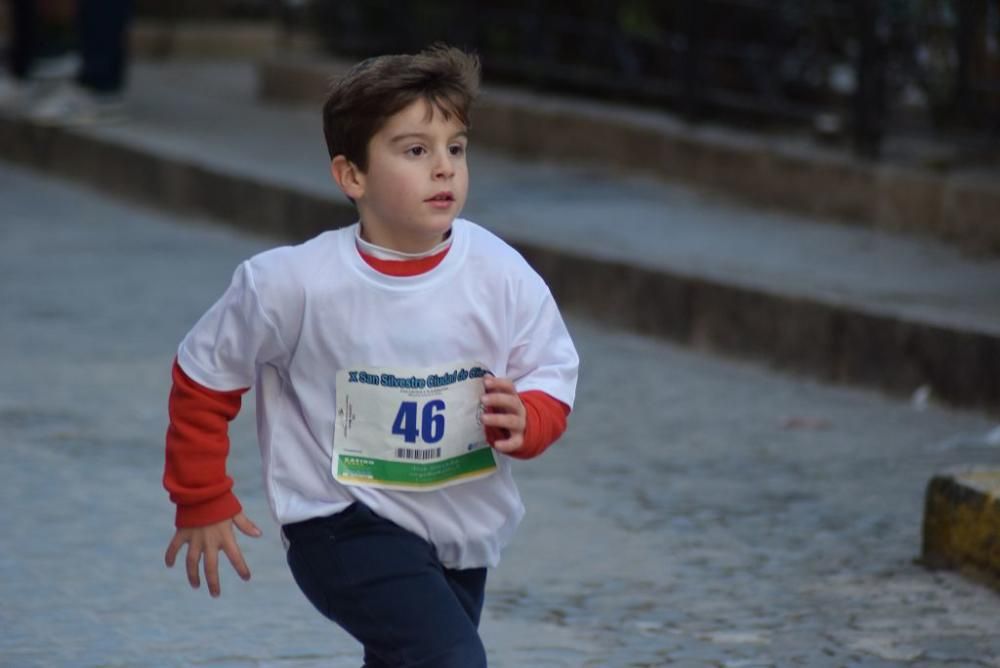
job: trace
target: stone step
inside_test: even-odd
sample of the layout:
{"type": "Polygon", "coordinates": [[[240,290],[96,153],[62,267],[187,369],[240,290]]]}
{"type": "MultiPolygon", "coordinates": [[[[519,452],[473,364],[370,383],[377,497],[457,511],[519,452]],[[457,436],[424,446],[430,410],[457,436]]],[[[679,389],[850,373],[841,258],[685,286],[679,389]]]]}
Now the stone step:
{"type": "MultiPolygon", "coordinates": [[[[707,124],[692,124],[665,112],[497,86],[485,86],[475,113],[474,130],[476,141],[524,160],[592,161],[616,169],[637,170],[674,181],[706,187],[754,206],[775,208],[808,217],[824,217],[847,224],[927,236],[955,243],[971,254],[1000,254],[1000,219],[994,213],[1000,209],[1000,158],[970,164],[958,155],[955,146],[946,143],[889,136],[879,163],[855,158],[846,147],[821,146],[809,135],[787,133],[757,133],[707,124]]],[[[350,63],[300,52],[266,57],[258,64],[261,96],[269,100],[304,103],[319,103],[333,74],[345,70],[350,63]]]]}
{"type": "MultiPolygon", "coordinates": [[[[472,147],[472,193],[465,215],[493,229],[518,247],[545,277],[563,306],[605,322],[684,342],[703,350],[762,359],[779,368],[813,375],[825,380],[876,386],[901,395],[923,387],[945,402],[995,411],[1000,397],[1000,260],[967,258],[945,244],[754,209],[699,190],[598,168],[513,159],[472,147]]],[[[296,241],[355,219],[353,208],[330,182],[318,111],[262,104],[257,97],[255,71],[246,64],[175,63],[137,64],[128,96],[132,119],[125,125],[69,130],[39,127],[17,119],[0,120],[0,156],[125,196],[179,211],[197,211],[246,229],[296,241]]]]}

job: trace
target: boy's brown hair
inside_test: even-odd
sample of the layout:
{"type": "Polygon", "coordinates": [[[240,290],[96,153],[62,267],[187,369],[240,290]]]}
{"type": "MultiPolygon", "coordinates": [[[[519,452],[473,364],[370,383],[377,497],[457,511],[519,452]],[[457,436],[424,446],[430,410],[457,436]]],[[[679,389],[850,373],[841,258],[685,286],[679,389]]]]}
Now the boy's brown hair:
{"type": "Polygon", "coordinates": [[[478,92],[480,76],[479,58],[454,47],[435,45],[414,55],[388,55],[371,58],[357,64],[333,84],[323,108],[323,127],[330,158],[343,155],[363,172],[367,170],[368,163],[367,146],[372,137],[385,125],[389,118],[418,99],[425,100],[448,119],[453,115],[468,128],[470,107],[478,92]]]}

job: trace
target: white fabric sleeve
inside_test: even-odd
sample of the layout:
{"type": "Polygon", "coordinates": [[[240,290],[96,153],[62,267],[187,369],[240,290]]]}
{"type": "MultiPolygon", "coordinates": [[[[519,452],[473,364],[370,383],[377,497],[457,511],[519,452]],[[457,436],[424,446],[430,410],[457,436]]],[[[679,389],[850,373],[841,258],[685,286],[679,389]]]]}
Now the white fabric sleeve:
{"type": "Polygon", "coordinates": [[[522,285],[513,311],[516,315],[510,355],[508,362],[508,373],[518,391],[541,390],[572,408],[575,398],[579,361],[577,352],[555,302],[548,288],[540,277],[535,274],[522,285]]]}
{"type": "Polygon", "coordinates": [[[247,388],[254,384],[257,365],[275,361],[288,356],[288,350],[281,337],[273,316],[269,316],[262,306],[249,262],[243,262],[236,270],[229,287],[219,300],[205,313],[181,342],[178,352],[178,362],[187,375],[200,384],[219,391],[247,388]]]}

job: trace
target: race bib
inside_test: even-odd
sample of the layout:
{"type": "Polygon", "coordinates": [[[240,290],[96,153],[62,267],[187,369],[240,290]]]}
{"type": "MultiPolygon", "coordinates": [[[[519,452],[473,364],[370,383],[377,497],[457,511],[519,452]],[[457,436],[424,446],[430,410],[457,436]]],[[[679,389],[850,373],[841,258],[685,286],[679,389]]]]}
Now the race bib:
{"type": "Polygon", "coordinates": [[[350,368],[338,372],[336,378],[337,408],[333,449],[333,475],[341,484],[413,491],[430,491],[488,476],[497,470],[493,449],[486,442],[481,419],[481,398],[485,391],[483,378],[491,373],[484,365],[472,362],[422,369],[376,368],[350,368]]]}

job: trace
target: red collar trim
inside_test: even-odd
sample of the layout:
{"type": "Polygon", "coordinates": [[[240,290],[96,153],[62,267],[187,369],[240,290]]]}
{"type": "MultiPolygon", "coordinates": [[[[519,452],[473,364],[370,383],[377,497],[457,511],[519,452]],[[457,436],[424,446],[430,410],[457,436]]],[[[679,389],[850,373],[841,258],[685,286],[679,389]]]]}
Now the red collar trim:
{"type": "Polygon", "coordinates": [[[439,253],[418,259],[408,260],[385,260],[366,254],[358,249],[359,254],[366,263],[380,273],[396,277],[416,276],[430,271],[440,264],[449,251],[450,246],[439,253]]]}

